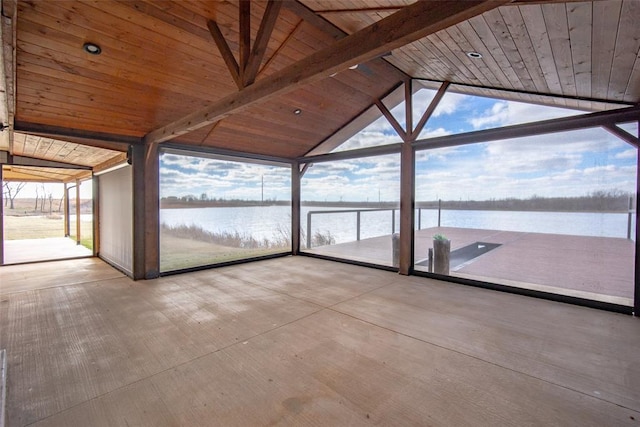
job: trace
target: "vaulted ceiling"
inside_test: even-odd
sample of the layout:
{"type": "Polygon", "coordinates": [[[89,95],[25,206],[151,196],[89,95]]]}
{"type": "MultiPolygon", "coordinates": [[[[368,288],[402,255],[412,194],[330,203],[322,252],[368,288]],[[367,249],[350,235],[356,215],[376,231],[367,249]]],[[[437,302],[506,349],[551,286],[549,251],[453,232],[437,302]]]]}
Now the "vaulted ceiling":
{"type": "MultiPolygon", "coordinates": [[[[190,146],[210,147],[292,158],[323,150],[323,141],[350,136],[344,126],[367,111],[366,121],[372,121],[371,107],[409,78],[420,79],[424,86],[436,88],[447,80],[451,91],[571,107],[594,111],[636,104],[640,101],[640,2],[633,0],[587,1],[432,1],[417,3],[405,0],[287,0],[280,2],[256,1],[165,0],[31,1],[2,0],[4,80],[6,91],[3,124],[29,134],[90,146],[102,151],[86,157],[94,167],[119,157],[129,144],[173,142],[190,146]],[[102,53],[94,56],[82,49],[87,41],[99,45],[102,53]],[[472,51],[482,57],[469,57],[472,51]]],[[[64,163],[63,150],[25,151],[29,145],[3,131],[0,150],[15,156],[30,156],[64,163]]]]}

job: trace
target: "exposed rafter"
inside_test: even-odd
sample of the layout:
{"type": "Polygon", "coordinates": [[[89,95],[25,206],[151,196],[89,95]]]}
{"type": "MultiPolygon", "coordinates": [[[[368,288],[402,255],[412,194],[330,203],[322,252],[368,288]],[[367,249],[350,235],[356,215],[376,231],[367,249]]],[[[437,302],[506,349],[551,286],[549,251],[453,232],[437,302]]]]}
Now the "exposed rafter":
{"type": "Polygon", "coordinates": [[[216,44],[225,63],[234,81],[240,90],[244,87],[240,76],[240,68],[227,42],[215,21],[209,20],[207,23],[208,27],[213,39],[216,44]]]}
{"type": "Polygon", "coordinates": [[[298,1],[285,1],[283,5],[284,7],[295,14],[299,17],[313,26],[328,34],[336,40],[341,39],[347,36],[347,33],[343,31],[333,24],[317,14],[312,10],[298,1]]]}
{"type": "Polygon", "coordinates": [[[442,98],[446,92],[451,82],[443,82],[442,84],[436,93],[430,104],[425,111],[414,129],[409,131],[411,134],[411,139],[413,140],[417,139],[419,135],[422,131],[427,122],[432,115],[436,108],[439,104],[442,98]]]}
{"type": "Polygon", "coordinates": [[[282,2],[274,0],[268,1],[253,47],[251,43],[251,13],[249,0],[241,0],[239,4],[239,49],[237,61],[230,47],[216,22],[212,20],[207,21],[208,28],[235,83],[240,90],[252,84],[255,80],[276,22],[282,2]]]}
{"type": "Polygon", "coordinates": [[[239,5],[239,64],[240,80],[242,87],[246,87],[246,79],[245,72],[251,51],[251,7],[250,9],[251,2],[248,0],[240,0],[239,5]]]}
{"type": "Polygon", "coordinates": [[[405,132],[409,139],[412,135],[413,125],[413,79],[409,79],[404,82],[405,110],[405,132]]]}
{"type": "Polygon", "coordinates": [[[144,137],[147,143],[166,141],[212,123],[259,102],[263,102],[340,71],[350,66],[366,62],[385,53],[499,6],[507,1],[440,1],[418,2],[408,6],[388,17],[349,36],[335,42],[332,46],[315,53],[300,61],[276,72],[268,77],[259,81],[235,94],[227,96],[205,108],[149,133],[144,137]]]}
{"type": "Polygon", "coordinates": [[[281,1],[270,0],[267,4],[255,41],[251,50],[251,54],[244,70],[243,81],[245,86],[252,84],[254,82],[263,59],[266,52],[267,45],[269,41],[275,25],[282,3],[281,1]]]}
{"type": "Polygon", "coordinates": [[[603,126],[603,130],[604,129],[612,134],[628,143],[637,148],[639,145],[639,138],[627,132],[614,124],[608,124],[603,126]]]}
{"type": "Polygon", "coordinates": [[[407,140],[407,132],[402,127],[400,123],[396,119],[387,107],[378,99],[376,99],[375,104],[389,123],[405,143],[407,140]]]}

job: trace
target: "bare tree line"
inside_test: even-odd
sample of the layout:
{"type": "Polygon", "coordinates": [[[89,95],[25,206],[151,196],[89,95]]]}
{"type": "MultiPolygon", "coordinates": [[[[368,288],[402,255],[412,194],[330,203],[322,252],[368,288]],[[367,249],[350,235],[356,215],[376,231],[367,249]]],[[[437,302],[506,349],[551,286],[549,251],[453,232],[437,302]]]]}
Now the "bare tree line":
{"type": "MultiPolygon", "coordinates": [[[[48,212],[50,215],[53,211],[53,202],[54,200],[52,192],[47,190],[43,182],[39,185],[36,185],[35,190],[36,194],[35,201],[34,212],[38,212],[45,213],[48,204],[48,212]]],[[[9,182],[5,181],[3,183],[5,207],[9,206],[10,209],[14,209],[14,201],[22,189],[26,186],[27,182],[9,182]]],[[[63,196],[58,203],[57,211],[60,212],[64,198],[63,196]]]]}

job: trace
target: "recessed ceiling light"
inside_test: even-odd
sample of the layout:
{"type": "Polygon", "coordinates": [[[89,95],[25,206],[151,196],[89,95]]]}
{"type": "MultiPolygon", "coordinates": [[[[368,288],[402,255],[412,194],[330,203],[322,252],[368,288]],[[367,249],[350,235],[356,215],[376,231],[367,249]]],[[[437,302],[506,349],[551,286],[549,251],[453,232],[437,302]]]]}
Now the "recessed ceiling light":
{"type": "Polygon", "coordinates": [[[294,110],[293,109],[293,113],[296,115],[300,115],[302,112],[302,110],[298,108],[294,110]]]}
{"type": "Polygon", "coordinates": [[[478,52],[467,52],[466,55],[471,58],[475,59],[479,59],[482,58],[482,54],[478,52]]]}
{"type": "Polygon", "coordinates": [[[86,42],[83,46],[83,50],[88,53],[94,55],[98,55],[101,53],[101,49],[99,45],[90,42],[86,42]]]}
{"type": "Polygon", "coordinates": [[[349,67],[348,68],[352,70],[353,70],[357,69],[359,64],[354,64],[356,65],[353,65],[349,67]]]}

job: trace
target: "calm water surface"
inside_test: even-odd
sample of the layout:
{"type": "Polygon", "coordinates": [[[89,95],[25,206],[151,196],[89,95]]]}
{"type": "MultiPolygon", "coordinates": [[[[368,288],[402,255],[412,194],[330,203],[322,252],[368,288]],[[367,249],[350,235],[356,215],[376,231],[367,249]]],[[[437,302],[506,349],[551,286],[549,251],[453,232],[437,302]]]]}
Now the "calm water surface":
{"type": "MultiPolygon", "coordinates": [[[[492,211],[443,210],[441,214],[441,226],[454,227],[591,236],[626,238],[628,215],[624,213],[588,213],[492,211]]],[[[260,239],[277,238],[290,233],[290,224],[291,218],[290,207],[282,206],[256,207],[195,208],[189,209],[160,209],[160,221],[168,225],[197,225],[211,232],[237,232],[260,239]]],[[[312,214],[311,225],[311,234],[318,232],[324,234],[331,233],[337,244],[356,240],[356,213],[346,212],[334,214],[312,214]]],[[[369,212],[361,212],[361,238],[365,238],[391,234],[393,225],[397,233],[399,227],[399,213],[396,209],[393,222],[391,211],[369,212]]],[[[437,210],[421,210],[421,228],[437,227],[437,210]]],[[[301,227],[305,236],[307,231],[307,215],[309,211],[342,210],[337,208],[302,207],[301,215],[301,227]]],[[[631,225],[635,228],[635,220],[631,225]]]]}

